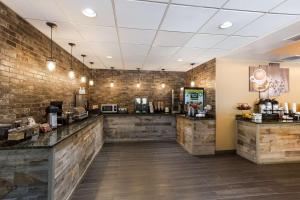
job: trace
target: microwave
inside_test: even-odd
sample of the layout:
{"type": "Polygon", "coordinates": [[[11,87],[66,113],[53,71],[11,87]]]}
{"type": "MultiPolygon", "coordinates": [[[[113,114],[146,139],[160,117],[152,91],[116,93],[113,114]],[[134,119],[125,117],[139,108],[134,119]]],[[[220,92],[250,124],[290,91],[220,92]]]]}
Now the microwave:
{"type": "Polygon", "coordinates": [[[104,113],[116,113],[118,112],[118,108],[117,104],[101,104],[101,112],[104,113]]]}

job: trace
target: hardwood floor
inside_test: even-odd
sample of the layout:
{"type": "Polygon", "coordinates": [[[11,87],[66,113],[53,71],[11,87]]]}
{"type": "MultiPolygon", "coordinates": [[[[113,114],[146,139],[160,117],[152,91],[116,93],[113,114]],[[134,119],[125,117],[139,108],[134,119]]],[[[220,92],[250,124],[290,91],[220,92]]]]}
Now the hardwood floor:
{"type": "Polygon", "coordinates": [[[133,143],[105,144],[103,148],[94,161],[88,170],[86,175],[78,187],[73,195],[72,200],[178,200],[203,200],[220,199],[267,200],[293,200],[300,199],[300,164],[257,165],[235,155],[200,157],[195,157],[188,154],[176,142],[148,142],[146,143],[133,143]]]}

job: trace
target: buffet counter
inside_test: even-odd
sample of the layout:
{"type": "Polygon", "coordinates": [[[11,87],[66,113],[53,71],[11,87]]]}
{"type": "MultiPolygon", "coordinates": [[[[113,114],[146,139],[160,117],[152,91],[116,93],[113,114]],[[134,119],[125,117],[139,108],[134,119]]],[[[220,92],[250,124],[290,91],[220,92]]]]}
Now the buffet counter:
{"type": "Polygon", "coordinates": [[[68,199],[84,174],[89,165],[101,148],[103,144],[103,116],[90,117],[82,121],[58,128],[58,129],[48,133],[42,133],[35,135],[30,139],[15,145],[1,144],[0,149],[0,199],[39,199],[62,200],[68,199]]]}
{"type": "Polygon", "coordinates": [[[207,118],[202,118],[188,117],[184,115],[177,115],[176,119],[177,123],[177,142],[187,151],[193,155],[210,155],[215,154],[216,123],[215,119],[211,117],[207,118]]]}
{"type": "Polygon", "coordinates": [[[130,114],[104,114],[104,128],[105,142],[112,142],[145,141],[176,141],[176,122],[175,115],[171,114],[160,113],[150,114],[139,114],[134,113],[130,114]]]}
{"type": "Polygon", "coordinates": [[[257,122],[249,120],[238,119],[236,120],[237,132],[237,154],[255,163],[260,164],[282,163],[291,162],[300,162],[300,121],[265,121],[257,122]]]}

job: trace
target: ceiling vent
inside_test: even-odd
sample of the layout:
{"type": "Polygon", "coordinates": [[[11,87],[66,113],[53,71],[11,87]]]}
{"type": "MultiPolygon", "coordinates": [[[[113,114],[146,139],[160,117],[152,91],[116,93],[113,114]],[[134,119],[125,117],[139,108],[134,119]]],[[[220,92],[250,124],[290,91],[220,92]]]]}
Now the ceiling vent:
{"type": "Polygon", "coordinates": [[[283,61],[296,61],[300,60],[300,55],[296,55],[294,56],[290,56],[281,58],[280,60],[283,61]]]}
{"type": "Polygon", "coordinates": [[[300,35],[295,35],[291,37],[284,40],[293,41],[299,41],[300,39],[300,35]]]}

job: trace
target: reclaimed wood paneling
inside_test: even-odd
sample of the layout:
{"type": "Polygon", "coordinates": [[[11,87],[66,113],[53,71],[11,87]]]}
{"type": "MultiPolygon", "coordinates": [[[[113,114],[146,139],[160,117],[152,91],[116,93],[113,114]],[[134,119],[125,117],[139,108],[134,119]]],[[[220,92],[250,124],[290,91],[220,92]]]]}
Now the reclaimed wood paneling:
{"type": "Polygon", "coordinates": [[[174,115],[167,115],[163,114],[159,115],[155,114],[156,115],[138,115],[132,114],[134,115],[128,114],[130,115],[104,115],[104,129],[105,141],[108,142],[136,141],[157,141],[176,140],[176,121],[174,115]]]}
{"type": "Polygon", "coordinates": [[[85,171],[104,143],[103,136],[103,118],[101,117],[96,121],[80,130],[53,147],[6,150],[0,150],[0,199],[13,200],[11,199],[24,200],[64,200],[69,197],[83,175],[85,171]]]}
{"type": "Polygon", "coordinates": [[[66,140],[54,147],[53,154],[53,161],[54,165],[53,174],[54,178],[53,185],[53,200],[63,200],[68,198],[68,197],[76,186],[87,168],[104,143],[103,136],[103,117],[98,120],[72,136],[66,140]]]}
{"type": "Polygon", "coordinates": [[[215,154],[215,145],[216,131],[216,127],[215,120],[213,119],[204,119],[200,120],[200,119],[196,120],[187,118],[183,116],[177,116],[176,120],[177,122],[177,140],[190,154],[195,155],[206,155],[215,154]]]}
{"type": "Polygon", "coordinates": [[[296,162],[300,162],[300,123],[289,123],[285,124],[281,123],[273,124],[256,124],[251,122],[237,121],[237,153],[241,156],[247,159],[256,163],[262,164],[275,163],[296,162]]]}

